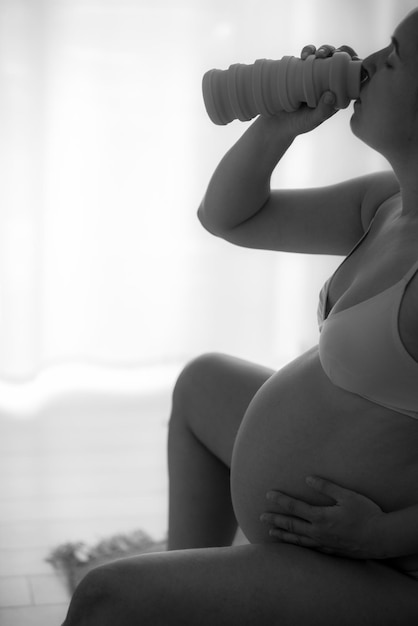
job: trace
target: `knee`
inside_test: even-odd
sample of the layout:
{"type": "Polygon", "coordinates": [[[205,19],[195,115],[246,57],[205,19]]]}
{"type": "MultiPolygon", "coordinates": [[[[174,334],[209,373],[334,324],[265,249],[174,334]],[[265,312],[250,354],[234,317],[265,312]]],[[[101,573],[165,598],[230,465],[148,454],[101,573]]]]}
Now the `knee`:
{"type": "Polygon", "coordinates": [[[92,570],[80,583],[75,591],[69,607],[67,618],[62,626],[138,626],[149,626],[166,622],[158,621],[161,599],[166,597],[170,589],[170,581],[167,577],[164,567],[161,567],[161,558],[166,557],[166,553],[153,553],[125,559],[121,559],[92,570]]]}
{"type": "Polygon", "coordinates": [[[172,417],[180,416],[184,417],[190,409],[195,409],[197,404],[202,402],[211,392],[214,388],[214,383],[222,367],[222,362],[228,357],[219,353],[206,353],[197,357],[185,365],[176,382],[172,396],[172,417]]]}
{"type": "Polygon", "coordinates": [[[87,574],[77,587],[71,600],[67,616],[63,626],[109,626],[117,623],[117,617],[114,610],[115,598],[116,595],[115,582],[110,575],[106,567],[98,567],[87,574]]]}

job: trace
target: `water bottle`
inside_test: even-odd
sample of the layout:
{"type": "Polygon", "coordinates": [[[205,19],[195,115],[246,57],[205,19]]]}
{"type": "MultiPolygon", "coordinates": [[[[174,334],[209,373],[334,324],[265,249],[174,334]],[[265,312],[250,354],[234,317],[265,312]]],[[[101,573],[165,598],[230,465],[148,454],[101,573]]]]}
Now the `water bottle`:
{"type": "Polygon", "coordinates": [[[215,124],[224,125],[235,119],[242,121],[248,121],[257,115],[272,116],[282,110],[289,112],[296,111],[303,102],[310,107],[316,107],[321,96],[325,91],[330,90],[336,95],[336,108],[346,108],[351,100],[359,98],[362,66],[361,60],[353,60],[347,52],[337,51],[332,56],[324,59],[310,55],[305,60],[292,56],[285,56],[278,60],[260,59],[251,65],[239,64],[232,65],[226,70],[212,69],[205,73],[202,84],[204,102],[209,117],[215,124]]]}

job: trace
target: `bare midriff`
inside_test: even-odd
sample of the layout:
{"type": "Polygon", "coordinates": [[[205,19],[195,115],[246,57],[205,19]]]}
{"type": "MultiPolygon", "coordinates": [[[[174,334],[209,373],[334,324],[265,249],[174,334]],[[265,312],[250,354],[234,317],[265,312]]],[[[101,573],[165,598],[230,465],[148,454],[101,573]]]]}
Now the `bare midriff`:
{"type": "MultiPolygon", "coordinates": [[[[262,512],[275,509],[266,499],[266,493],[273,488],[315,504],[331,504],[331,500],[308,487],[305,481],[306,476],[316,475],[368,496],[388,512],[417,503],[418,455],[418,420],[385,408],[335,386],[323,372],[316,346],[295,360],[271,377],[255,396],[248,409],[237,436],[231,466],[231,488],[234,507],[238,522],[250,542],[272,542],[267,526],[258,520],[262,512]]],[[[390,562],[400,569],[418,569],[418,554],[390,562]]]]}

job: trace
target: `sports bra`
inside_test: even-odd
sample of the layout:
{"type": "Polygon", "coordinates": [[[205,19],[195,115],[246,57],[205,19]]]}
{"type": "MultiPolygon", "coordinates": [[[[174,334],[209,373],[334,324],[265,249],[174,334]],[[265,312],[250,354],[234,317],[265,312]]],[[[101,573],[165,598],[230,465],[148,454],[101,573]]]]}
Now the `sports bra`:
{"type": "Polygon", "coordinates": [[[320,362],[326,374],[335,385],[384,407],[418,419],[418,362],[408,353],[399,335],[398,318],[402,298],[407,285],[418,270],[418,260],[400,280],[390,287],[364,301],[334,313],[332,308],[327,314],[328,295],[331,282],[340,267],[356,250],[370,231],[373,219],[367,230],[338,268],[325,283],[320,292],[318,310],[318,321],[320,330],[319,349],[320,362]]]}

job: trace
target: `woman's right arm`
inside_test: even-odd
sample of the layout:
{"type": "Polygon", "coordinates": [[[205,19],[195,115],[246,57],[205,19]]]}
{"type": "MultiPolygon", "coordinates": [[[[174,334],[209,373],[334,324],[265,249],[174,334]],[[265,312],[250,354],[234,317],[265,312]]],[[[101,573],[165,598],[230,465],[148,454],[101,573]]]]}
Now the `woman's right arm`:
{"type": "Polygon", "coordinates": [[[222,232],[229,230],[252,217],[267,201],[270,191],[270,177],[277,164],[298,135],[311,130],[335,113],[333,94],[327,93],[331,100],[327,105],[324,95],[318,107],[312,110],[304,106],[292,114],[282,112],[270,118],[259,116],[231,149],[225,155],[213,174],[203,201],[199,209],[199,218],[207,228],[222,232]]]}
{"type": "Polygon", "coordinates": [[[334,101],[331,93],[326,91],[315,110],[304,106],[292,113],[281,112],[273,117],[258,117],[223,158],[214,172],[198,212],[198,216],[203,226],[214,235],[241,246],[263,249],[324,254],[347,254],[362,235],[378,207],[388,197],[396,192],[397,182],[392,172],[373,174],[326,187],[292,190],[270,190],[270,181],[272,173],[282,157],[298,135],[309,132],[335,113],[334,101]]]}

